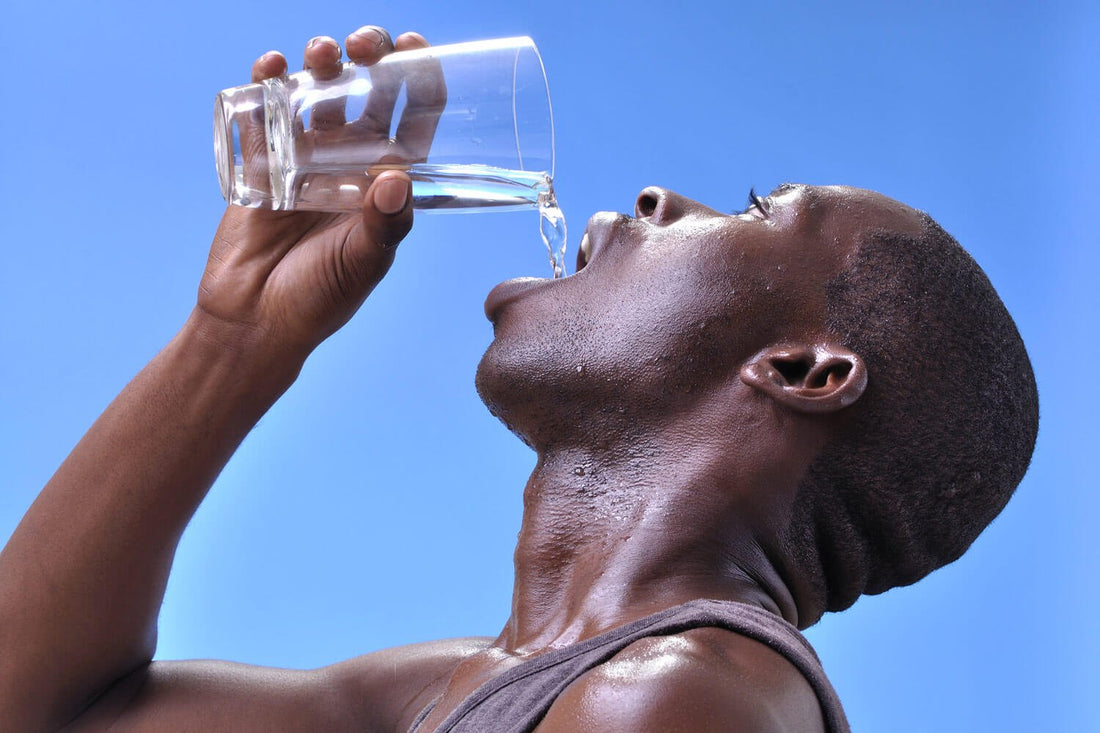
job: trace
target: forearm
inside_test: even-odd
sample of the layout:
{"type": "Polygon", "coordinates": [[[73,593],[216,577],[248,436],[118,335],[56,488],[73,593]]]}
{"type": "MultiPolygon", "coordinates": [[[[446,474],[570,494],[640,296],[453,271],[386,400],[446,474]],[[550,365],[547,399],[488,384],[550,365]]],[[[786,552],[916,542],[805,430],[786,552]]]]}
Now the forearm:
{"type": "Polygon", "coordinates": [[[248,431],[298,374],[300,359],[260,354],[196,313],[161,353],[135,377],[87,433],[40,494],[0,555],[0,718],[9,722],[27,715],[28,729],[63,723],[108,684],[151,658],[155,646],[156,620],[178,539],[214,479],[248,431]]]}

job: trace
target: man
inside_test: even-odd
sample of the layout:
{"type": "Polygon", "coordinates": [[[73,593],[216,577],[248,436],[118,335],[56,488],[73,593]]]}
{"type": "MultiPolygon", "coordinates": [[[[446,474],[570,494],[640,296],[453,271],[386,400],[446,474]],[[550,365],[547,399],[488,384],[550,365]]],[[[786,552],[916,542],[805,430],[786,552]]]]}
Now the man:
{"type": "MultiPolygon", "coordinates": [[[[1025,471],[1035,436],[1038,409],[1030,364],[1010,319],[978,267],[927,217],[876,193],[843,187],[782,186],[738,215],[724,215],[661,188],[643,189],[632,216],[599,213],[589,223],[575,276],[559,281],[511,281],[495,288],[485,303],[496,336],[478,368],[477,387],[487,406],[540,455],[526,488],[511,618],[496,639],[456,639],[381,651],[313,672],[274,670],[217,662],[153,662],[157,615],[178,538],[216,476],[246,433],[293,381],[310,351],[347,321],[387,271],[412,221],[409,178],[392,170],[373,181],[358,216],[228,209],[214,241],[196,307],[178,334],[112,403],[49,482],[0,555],[0,726],[12,730],[294,730],[785,731],[846,730],[843,714],[816,661],[796,631],[861,596],[912,582],[959,555],[1002,507],[1025,471]]],[[[371,64],[386,52],[425,45],[414,33],[396,39],[367,26],[344,43],[351,60],[371,64]]],[[[306,66],[322,73],[340,63],[341,49],[324,37],[306,47],[306,66]]],[[[282,56],[268,53],[253,66],[254,81],[286,71],[282,56]]]]}

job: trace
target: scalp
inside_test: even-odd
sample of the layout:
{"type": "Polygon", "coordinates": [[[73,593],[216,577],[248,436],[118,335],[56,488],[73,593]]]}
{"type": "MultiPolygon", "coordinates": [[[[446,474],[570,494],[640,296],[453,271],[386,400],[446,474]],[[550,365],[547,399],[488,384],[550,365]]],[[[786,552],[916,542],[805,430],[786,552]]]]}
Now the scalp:
{"type": "Polygon", "coordinates": [[[799,489],[786,542],[787,574],[807,578],[820,598],[800,606],[800,626],[812,625],[824,610],[843,610],[860,597],[911,583],[959,557],[1004,506],[1027,470],[1038,427],[1038,395],[1027,351],[1006,307],[977,263],[927,215],[921,214],[919,236],[890,227],[858,230],[845,271],[826,285],[827,330],[866,362],[868,390],[832,429],[829,443],[811,465],[799,489]]]}

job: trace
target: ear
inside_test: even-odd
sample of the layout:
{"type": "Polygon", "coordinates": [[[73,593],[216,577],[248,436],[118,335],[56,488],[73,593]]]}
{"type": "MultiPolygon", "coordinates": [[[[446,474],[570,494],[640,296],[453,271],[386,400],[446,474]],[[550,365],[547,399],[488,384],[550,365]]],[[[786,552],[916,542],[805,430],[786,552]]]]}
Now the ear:
{"type": "Polygon", "coordinates": [[[842,346],[830,342],[811,345],[776,345],[766,348],[749,359],[741,368],[740,377],[744,383],[758,390],[784,406],[802,413],[821,414],[837,411],[857,402],[867,386],[867,371],[863,361],[858,355],[842,346]]]}

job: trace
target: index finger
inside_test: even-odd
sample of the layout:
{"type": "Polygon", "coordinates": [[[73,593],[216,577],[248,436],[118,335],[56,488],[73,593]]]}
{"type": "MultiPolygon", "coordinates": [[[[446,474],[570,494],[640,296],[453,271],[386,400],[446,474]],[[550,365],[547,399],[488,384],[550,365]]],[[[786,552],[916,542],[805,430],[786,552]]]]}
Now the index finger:
{"type": "Polygon", "coordinates": [[[287,62],[285,57],[278,51],[269,51],[258,58],[254,63],[251,70],[251,81],[255,83],[278,76],[286,72],[287,68],[287,62]]]}

